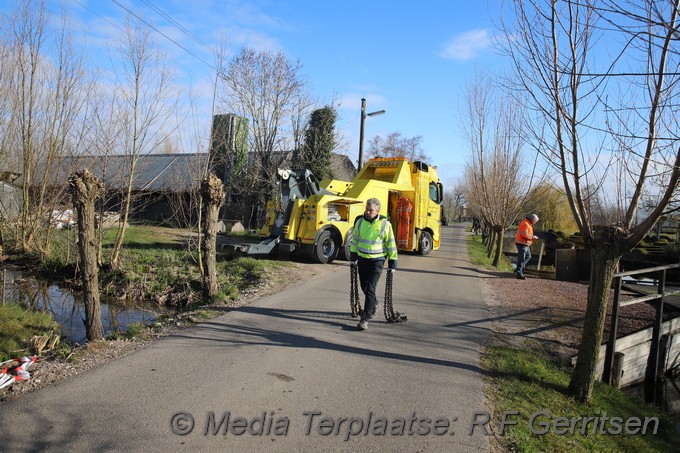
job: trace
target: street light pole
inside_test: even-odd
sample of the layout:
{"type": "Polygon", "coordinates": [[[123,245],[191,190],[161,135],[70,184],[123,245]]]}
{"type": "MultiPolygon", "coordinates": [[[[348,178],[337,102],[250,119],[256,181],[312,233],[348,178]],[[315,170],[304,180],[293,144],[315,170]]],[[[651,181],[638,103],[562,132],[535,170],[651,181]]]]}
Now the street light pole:
{"type": "Polygon", "coordinates": [[[361,110],[360,133],[359,153],[358,162],[358,171],[360,171],[362,167],[363,162],[363,151],[364,135],[365,121],[366,117],[376,116],[382,114],[386,112],[384,109],[366,114],[366,99],[362,97],[361,102],[361,110]]]}

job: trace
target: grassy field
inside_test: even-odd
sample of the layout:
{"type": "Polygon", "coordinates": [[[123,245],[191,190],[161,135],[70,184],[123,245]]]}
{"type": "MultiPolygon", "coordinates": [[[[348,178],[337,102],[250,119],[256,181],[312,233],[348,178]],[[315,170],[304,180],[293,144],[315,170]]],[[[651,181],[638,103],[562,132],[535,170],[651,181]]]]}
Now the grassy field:
{"type": "MultiPolygon", "coordinates": [[[[201,297],[202,284],[197,249],[196,236],[192,231],[152,226],[132,226],[127,229],[119,267],[115,269],[107,264],[115,238],[116,230],[110,229],[105,233],[102,249],[102,257],[104,264],[100,269],[100,291],[125,305],[133,305],[150,302],[179,309],[192,308],[207,302],[214,304],[230,304],[244,292],[276,279],[278,274],[287,263],[273,260],[247,258],[227,259],[218,253],[217,262],[217,275],[220,292],[212,301],[204,301],[201,297]]],[[[59,326],[52,321],[48,314],[33,312],[17,305],[0,306],[0,357],[21,353],[30,354],[30,338],[45,331],[59,331],[59,326]]],[[[57,230],[53,232],[50,254],[42,259],[36,256],[11,257],[13,262],[28,271],[36,271],[44,278],[63,281],[77,291],[80,285],[76,268],[76,232],[71,230],[57,230]]],[[[138,326],[132,326],[128,336],[133,335],[138,326]]]]}
{"type": "MultiPolygon", "coordinates": [[[[171,295],[182,304],[198,302],[201,286],[201,278],[196,236],[194,231],[153,226],[142,226],[130,225],[126,231],[124,246],[121,253],[121,263],[118,269],[113,269],[106,264],[111,253],[117,229],[107,229],[102,244],[102,256],[104,264],[100,270],[100,288],[103,293],[116,296],[165,303],[171,295]]],[[[286,264],[273,260],[247,258],[226,259],[218,253],[217,262],[217,276],[221,292],[213,302],[226,302],[236,299],[243,291],[260,283],[270,270],[278,268],[286,264]]],[[[51,254],[42,261],[43,274],[59,278],[72,278],[74,285],[78,284],[75,274],[75,231],[61,230],[55,232],[51,254]]]]}
{"type": "MultiPolygon", "coordinates": [[[[487,348],[482,359],[482,365],[491,372],[486,383],[486,392],[493,405],[496,416],[496,432],[501,435],[496,437],[503,448],[509,451],[526,452],[677,452],[680,441],[672,423],[662,411],[639,400],[628,397],[619,390],[597,382],[590,404],[577,403],[567,392],[571,370],[564,370],[551,358],[540,354],[541,348],[521,349],[492,346],[487,348]],[[501,433],[500,421],[504,413],[512,425],[507,423],[501,433]],[[636,433],[633,425],[638,419],[641,423],[636,433]],[[645,421],[648,422],[646,434],[641,434],[645,421]],[[632,423],[626,428],[625,422],[632,423]]],[[[472,261],[479,266],[492,267],[479,237],[469,236],[468,249],[472,261]]],[[[510,266],[506,261],[502,266],[510,266]]]]}

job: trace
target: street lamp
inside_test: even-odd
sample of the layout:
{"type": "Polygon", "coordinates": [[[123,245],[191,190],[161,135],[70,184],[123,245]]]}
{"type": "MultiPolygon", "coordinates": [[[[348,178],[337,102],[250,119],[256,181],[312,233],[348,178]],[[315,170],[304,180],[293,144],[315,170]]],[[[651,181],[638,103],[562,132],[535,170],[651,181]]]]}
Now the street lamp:
{"type": "Polygon", "coordinates": [[[370,117],[380,115],[386,112],[384,109],[366,114],[366,99],[362,97],[361,102],[361,111],[360,134],[359,152],[358,163],[358,170],[360,171],[362,167],[363,153],[364,132],[365,122],[366,117],[370,117]]]}

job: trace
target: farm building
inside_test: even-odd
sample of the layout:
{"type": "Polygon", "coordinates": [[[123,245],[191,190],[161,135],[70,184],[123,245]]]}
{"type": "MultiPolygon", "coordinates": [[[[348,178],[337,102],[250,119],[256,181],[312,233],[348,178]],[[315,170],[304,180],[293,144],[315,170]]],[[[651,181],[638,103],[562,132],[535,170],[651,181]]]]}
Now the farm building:
{"type": "MultiPolygon", "coordinates": [[[[132,185],[132,200],[131,218],[157,222],[170,222],[178,224],[188,224],[196,220],[197,204],[196,197],[208,160],[209,153],[195,154],[148,154],[139,157],[135,169],[132,185]]],[[[82,156],[65,158],[51,171],[49,185],[53,194],[59,193],[63,204],[69,204],[67,188],[68,179],[72,172],[86,168],[103,181],[107,189],[103,210],[116,212],[123,198],[128,181],[130,164],[129,156],[121,155],[113,156],[82,156]]],[[[356,170],[350,159],[345,155],[333,154],[331,167],[336,178],[350,180],[354,177],[356,170]]],[[[247,225],[247,213],[253,211],[248,201],[235,199],[224,217],[241,221],[247,225]]],[[[293,152],[276,153],[277,167],[287,167],[293,152]]]]}
{"type": "MultiPolygon", "coordinates": [[[[208,167],[225,183],[229,196],[221,214],[222,219],[240,221],[249,228],[255,228],[265,209],[261,202],[253,199],[241,198],[230,190],[232,185],[228,177],[236,155],[245,156],[245,166],[252,165],[254,153],[247,153],[248,123],[246,119],[232,114],[214,115],[210,153],[173,154],[146,154],[138,156],[134,169],[131,187],[132,195],[131,218],[159,222],[169,222],[180,225],[191,225],[197,220],[198,206],[198,190],[208,167]]],[[[131,157],[127,155],[83,156],[68,157],[50,166],[47,179],[52,204],[60,209],[67,209],[70,204],[68,189],[68,179],[73,172],[86,168],[103,181],[107,190],[103,206],[104,211],[119,211],[127,189],[131,172],[131,157]]],[[[335,179],[352,180],[356,173],[356,169],[348,156],[332,154],[331,167],[335,179]]],[[[290,168],[293,152],[275,152],[268,165],[274,168],[290,168]]],[[[46,173],[44,167],[34,172],[34,184],[36,188],[42,184],[42,178],[46,173]]],[[[21,187],[22,181],[20,176],[13,187],[21,187]]]]}

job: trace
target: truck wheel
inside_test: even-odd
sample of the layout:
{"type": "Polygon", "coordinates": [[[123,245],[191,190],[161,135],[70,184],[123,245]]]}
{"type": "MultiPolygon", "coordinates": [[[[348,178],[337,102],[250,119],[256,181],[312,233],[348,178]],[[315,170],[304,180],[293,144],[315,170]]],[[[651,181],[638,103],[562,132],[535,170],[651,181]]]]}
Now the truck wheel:
{"type": "Polygon", "coordinates": [[[344,259],[348,261],[350,260],[351,253],[350,250],[350,244],[352,239],[353,233],[353,228],[349,229],[346,235],[345,243],[343,247],[344,259]]]}
{"type": "Polygon", "coordinates": [[[433,247],[433,241],[432,237],[430,233],[422,230],[420,237],[419,248],[418,253],[422,255],[427,255],[432,251],[433,247]]]}
{"type": "Polygon", "coordinates": [[[315,245],[314,248],[313,256],[316,261],[320,263],[330,263],[337,257],[339,249],[329,230],[324,230],[319,236],[315,245]]]}

